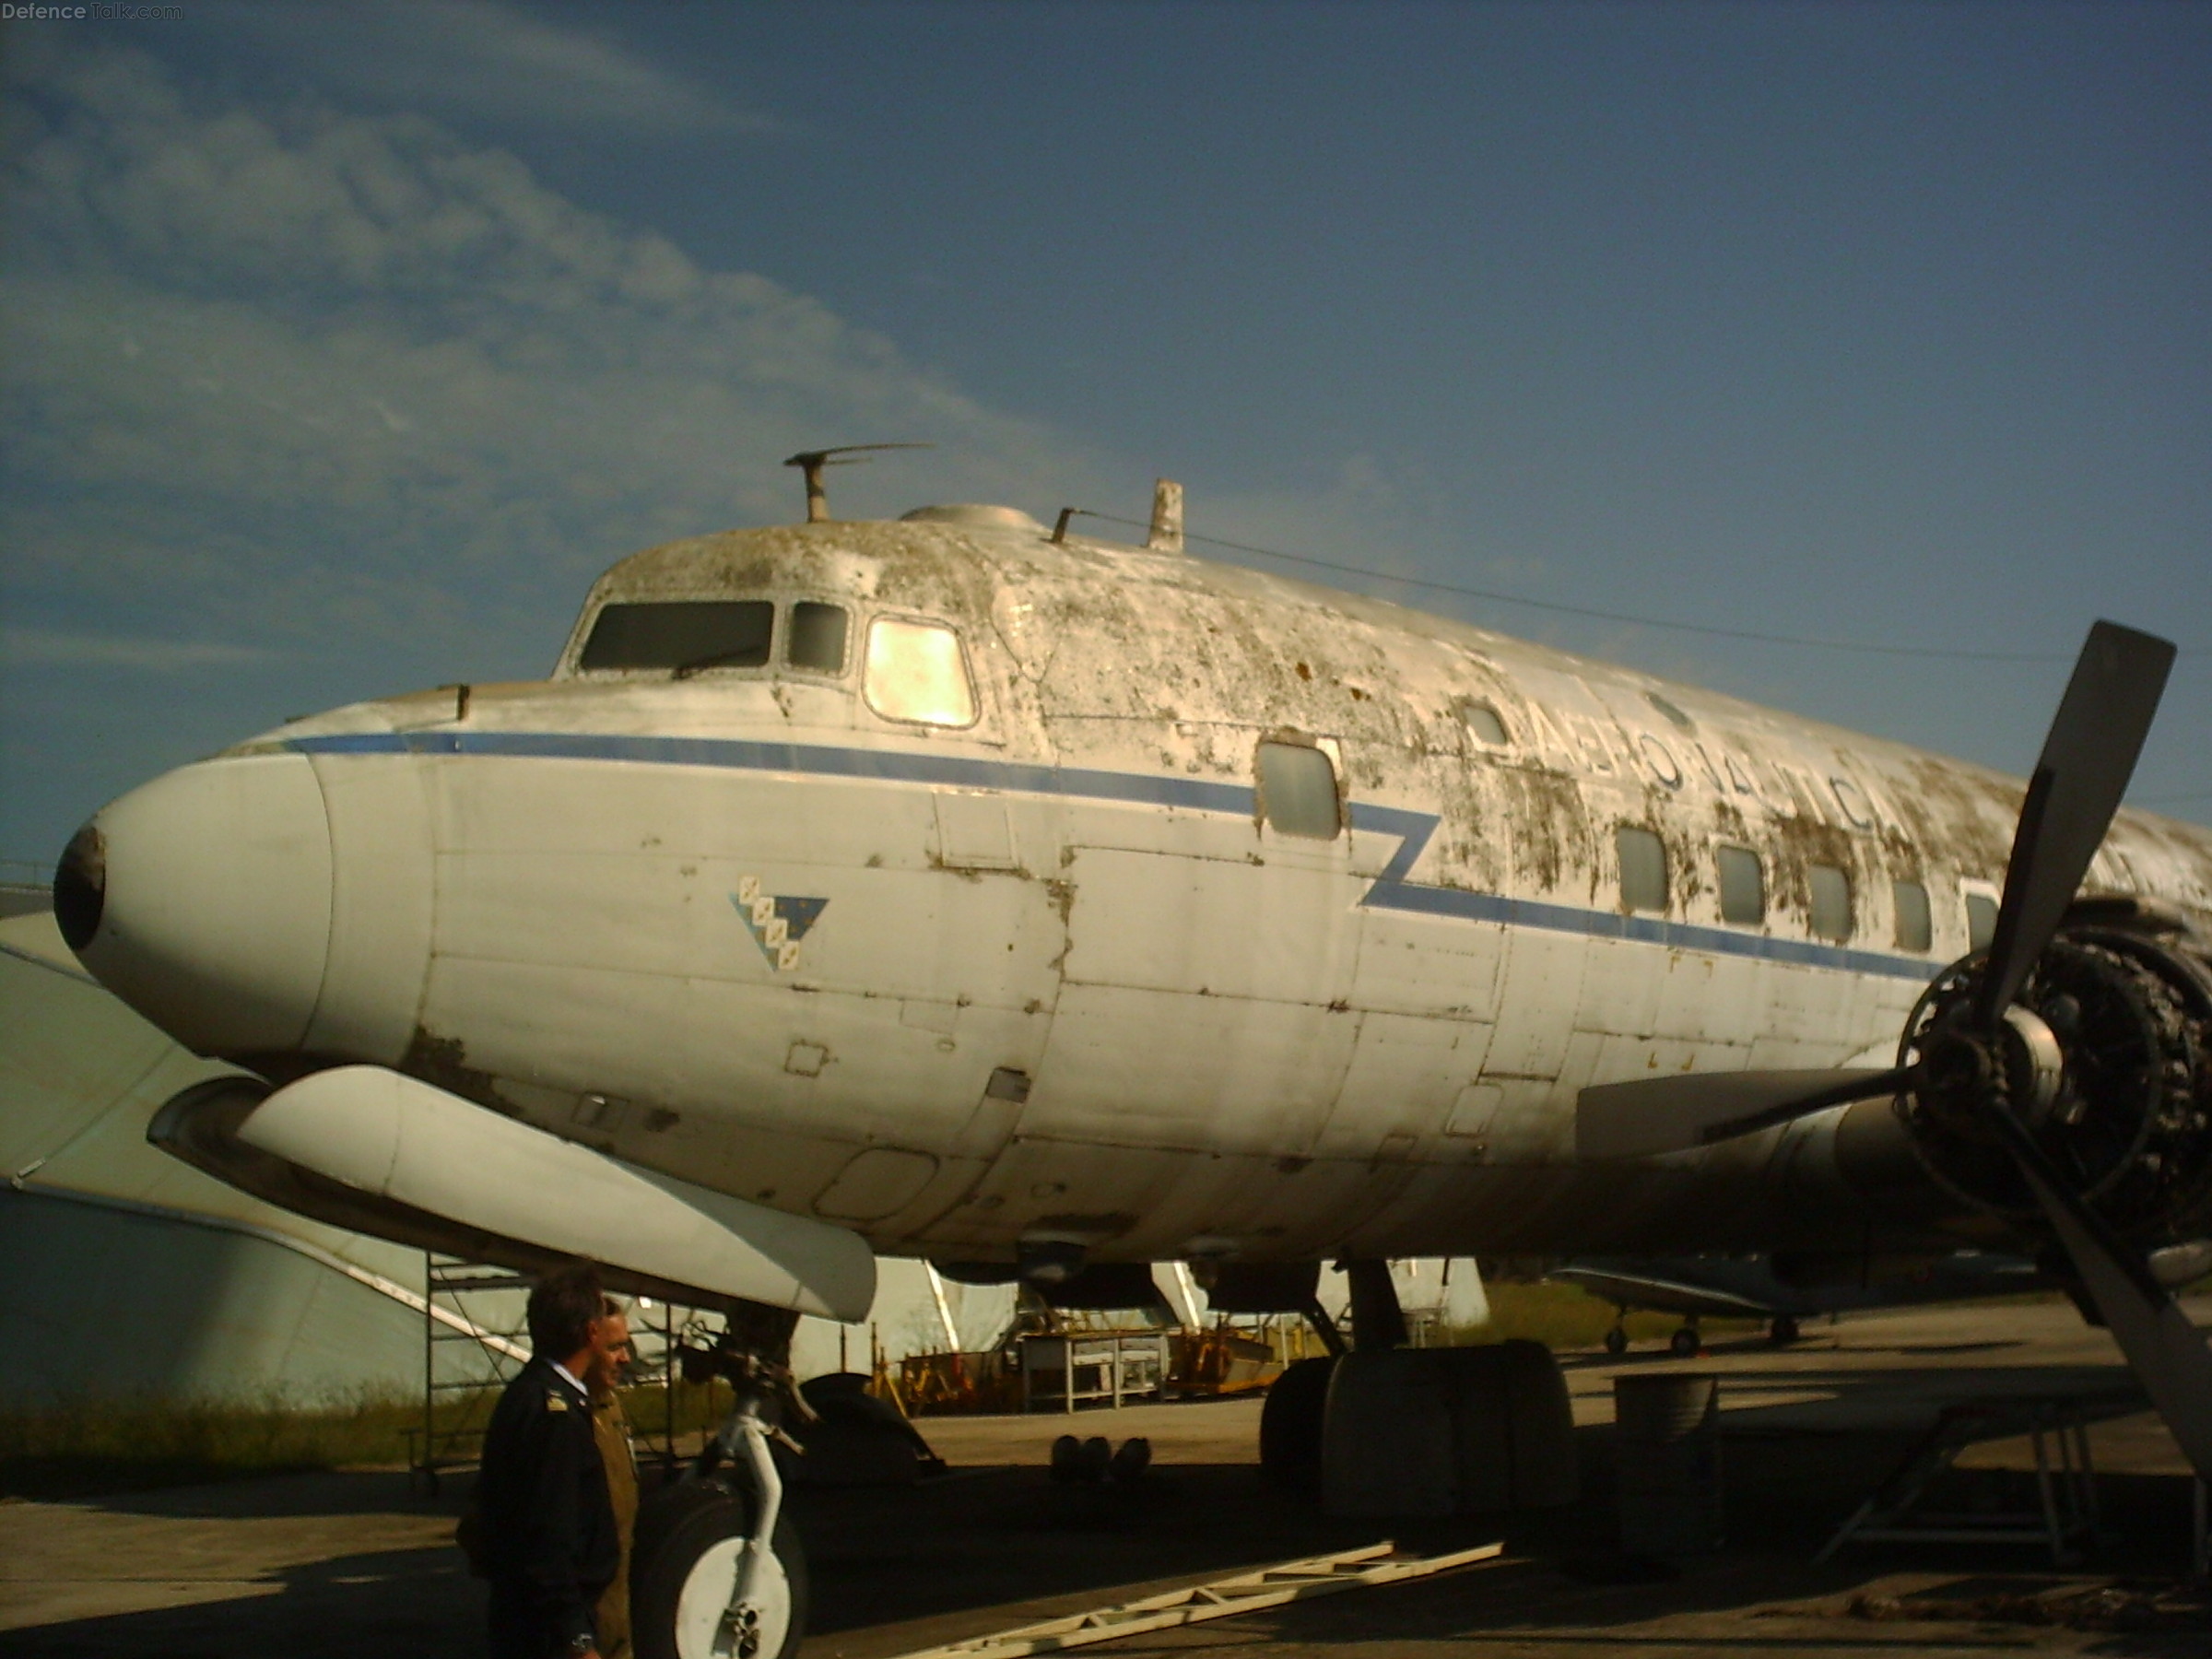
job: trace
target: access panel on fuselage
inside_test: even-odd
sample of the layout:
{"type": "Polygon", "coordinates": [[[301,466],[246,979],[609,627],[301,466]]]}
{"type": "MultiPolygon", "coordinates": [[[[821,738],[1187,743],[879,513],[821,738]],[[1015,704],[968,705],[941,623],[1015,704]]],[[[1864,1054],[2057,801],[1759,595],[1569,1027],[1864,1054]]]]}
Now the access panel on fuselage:
{"type": "MultiPolygon", "coordinates": [[[[703,1156],[714,1123],[765,1131],[799,1145],[944,1147],[965,1127],[995,1069],[1038,1067],[1056,996],[1066,932],[1054,888],[1020,869],[998,873],[945,867],[933,792],[876,779],[792,775],[746,767],[513,759],[445,769],[439,792],[438,939],[422,1022],[470,1070],[524,1081],[555,1112],[563,1090],[614,1095],[634,1104],[629,1126],[677,1112],[703,1156]]],[[[649,1162],[661,1162],[663,1141],[626,1126],[616,1144],[649,1162]]]]}
{"type": "Polygon", "coordinates": [[[1084,1143],[1301,1154],[1310,1150],[1344,1079],[1359,1022],[1348,1007],[1359,939],[1353,907],[1360,883],[1350,872],[1345,840],[1295,843],[1234,818],[1190,819],[1180,830],[1191,849],[1074,846],[1067,856],[1069,947],[1053,1036],[1022,1133],[1084,1143]]]}

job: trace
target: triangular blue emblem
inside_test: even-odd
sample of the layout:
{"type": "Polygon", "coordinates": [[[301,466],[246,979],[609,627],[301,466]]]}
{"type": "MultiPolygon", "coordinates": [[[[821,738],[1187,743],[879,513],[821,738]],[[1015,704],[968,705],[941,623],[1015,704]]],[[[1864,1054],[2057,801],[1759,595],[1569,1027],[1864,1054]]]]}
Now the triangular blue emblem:
{"type": "Polygon", "coordinates": [[[799,944],[812,929],[829,902],[828,898],[767,894],[756,877],[742,877],[738,890],[729,897],[772,971],[782,971],[796,968],[799,944]]]}

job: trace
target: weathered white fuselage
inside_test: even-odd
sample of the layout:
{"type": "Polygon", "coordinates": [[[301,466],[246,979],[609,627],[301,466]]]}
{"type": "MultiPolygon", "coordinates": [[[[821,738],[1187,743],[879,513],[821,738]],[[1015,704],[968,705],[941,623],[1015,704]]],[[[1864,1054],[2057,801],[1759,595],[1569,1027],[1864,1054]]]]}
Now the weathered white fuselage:
{"type": "MultiPolygon", "coordinates": [[[[1926,981],[1969,948],[1967,900],[2001,881],[2020,785],[1980,770],[1389,606],[1190,559],[966,522],[817,524],[704,536],[636,555],[600,580],[552,679],[371,701],[297,723],[142,791],[237,794],[214,771],[286,795],[302,865],[269,882],[329,896],[325,935],[288,947],[273,924],[197,969],[185,944],[159,946],[159,971],[87,960],[183,1039],[280,1069],[362,1061],[392,1066],[650,1168],[861,1231],[880,1251],[1004,1260],[1026,1239],[1077,1242],[1100,1257],[1394,1255],[1859,1244],[1865,1230],[1829,1161],[1834,1115],[1661,1167],[1577,1166],[1572,1106],[1580,1087],[1666,1071],[1831,1065],[1888,1053],[1926,981]],[[577,666],[602,605],[722,597],[835,603],[853,618],[842,671],[710,668],[692,676],[577,666]],[[955,627],[977,705],[964,727],[882,718],[864,688],[865,640],[878,615],[955,627]],[[1341,833],[1285,833],[1258,794],[1257,746],[1271,739],[1325,752],[1341,792],[1341,833]],[[1621,826],[1655,832],[1665,851],[1664,908],[1628,909],[1616,853],[1621,826]],[[1764,921],[1724,921],[1714,864],[1723,843],[1761,859],[1764,921]],[[1813,936],[1813,865],[1847,877],[1850,938],[1813,936]],[[1929,895],[1926,948],[1901,945],[1896,880],[1929,895]],[[328,839],[315,865],[314,795],[328,839]]],[[[2151,895],[2212,918],[2212,836],[2129,813],[2100,853],[2090,888],[2151,895]]]]}

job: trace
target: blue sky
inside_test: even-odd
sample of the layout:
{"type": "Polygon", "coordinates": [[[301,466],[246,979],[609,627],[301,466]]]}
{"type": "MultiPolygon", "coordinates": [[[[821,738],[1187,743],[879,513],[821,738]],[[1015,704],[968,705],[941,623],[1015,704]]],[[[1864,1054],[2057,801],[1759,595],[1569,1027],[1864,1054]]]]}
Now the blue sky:
{"type": "Polygon", "coordinates": [[[834,475],[840,511],[860,516],[960,498],[1142,514],[1157,474],[1184,481],[1194,531],[1530,599],[1736,629],[2030,660],[1812,651],[1360,584],[1504,629],[2020,771],[2028,766],[2085,627],[2100,614],[2168,632],[2186,648],[2134,798],[2212,822],[2212,9],[2184,6],[224,6],[192,2],[182,21],[7,23],[0,297],[0,858],[45,863],[85,815],[144,777],[299,712],[422,685],[543,673],[592,574],[625,552],[678,534],[793,516],[795,448],[919,439],[938,447],[834,475]]]}

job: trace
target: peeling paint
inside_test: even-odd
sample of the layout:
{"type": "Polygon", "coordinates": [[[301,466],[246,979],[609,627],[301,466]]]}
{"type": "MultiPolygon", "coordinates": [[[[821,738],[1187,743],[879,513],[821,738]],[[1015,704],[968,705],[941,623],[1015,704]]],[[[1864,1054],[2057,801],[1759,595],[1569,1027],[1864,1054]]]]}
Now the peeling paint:
{"type": "MultiPolygon", "coordinates": [[[[943,853],[942,830],[877,796],[886,822],[843,864],[787,835],[779,856],[851,885],[828,913],[836,926],[880,928],[866,961],[911,960],[924,980],[981,931],[1037,969],[962,1012],[958,1053],[899,1045],[897,1005],[974,985],[833,981],[759,987],[714,957],[653,965],[645,1004],[670,1010],[665,1077],[591,1079],[666,1102],[643,1119],[653,1135],[685,1123],[680,1149],[747,1168],[783,1192],[818,1192],[859,1145],[914,1134],[939,1092],[964,1123],[993,1068],[1014,1065],[1038,1081],[1022,1126],[897,1227],[870,1231],[881,1245],[1008,1251],[1021,1221],[1124,1224],[1113,1249],[1165,1252],[1199,1234],[1272,1241],[1288,1256],[1335,1248],[1351,1237],[1523,1248],[1595,1235],[1765,1239],[1835,1226],[1833,1179],[1793,1218],[1767,1194],[1771,1140],[1633,1177],[1572,1164],[1570,1107],[1579,1086],[1600,1078],[1751,1065],[1832,1065],[1895,1036],[1916,987],[1826,969],[1442,916],[1382,917],[1360,900],[1380,880],[1619,916],[1616,829],[1648,827],[1666,850],[1668,921],[1720,928],[1716,845],[1746,847],[1761,857],[1768,912],[1750,935],[1806,941],[1815,865],[1848,873],[1861,949],[1891,948],[1893,880],[1923,882],[1937,923],[1928,970],[1965,949],[1961,884],[2001,880],[2022,786],[1993,773],[1385,604],[1231,567],[1093,541],[938,523],[811,524],[689,538],[624,559],[596,583],[554,682],[474,688],[472,731],[586,730],[746,739],[832,723],[863,750],[1002,758],[1065,773],[1128,778],[1254,790],[1258,742],[1290,734],[1332,754],[1353,829],[1296,844],[1269,830],[1264,806],[1099,807],[1055,796],[1014,806],[1006,862],[943,853]],[[574,653],[603,602],[740,594],[827,597],[853,606],[857,629],[878,609],[940,618],[962,629],[984,716],[959,734],[876,723],[852,690],[739,671],[675,686],[664,676],[578,676],[574,653]],[[1452,1032],[1430,1060],[1375,1060],[1385,1019],[1422,1016],[1452,1032]],[[1453,1100],[1470,1086],[1499,1091],[1477,1136],[1446,1135],[1453,1100]],[[1084,1066],[1096,1105],[1080,1132],[1045,1133],[1084,1066]],[[786,1063],[835,1020],[837,1061],[808,1075],[786,1063]],[[1436,818],[1415,863],[1393,865],[1410,840],[1372,823],[1436,818]],[[911,877],[936,895],[903,913],[885,896],[911,877]],[[1502,746],[1470,730],[1478,704],[1504,728],[1502,746]],[[801,1092],[835,1134],[787,1113],[801,1092]],[[1107,1036],[1087,1050],[1073,1037],[1091,1017],[1107,1036]]],[[[2212,835],[2124,813],[2091,879],[2212,920],[2212,835]]],[[[712,892],[743,818],[716,817],[712,835],[674,810],[626,830],[619,850],[712,892]]],[[[420,1031],[406,1063],[416,1075],[504,1110],[496,1066],[528,1069],[514,1053],[420,1031]]],[[[704,927],[675,897],[638,926],[704,927]]]]}
{"type": "Polygon", "coordinates": [[[457,1038],[439,1036],[418,1028],[396,1069],[450,1092],[513,1117],[523,1116],[522,1112],[501,1094],[501,1079],[494,1073],[469,1065],[463,1041],[457,1038]]]}

